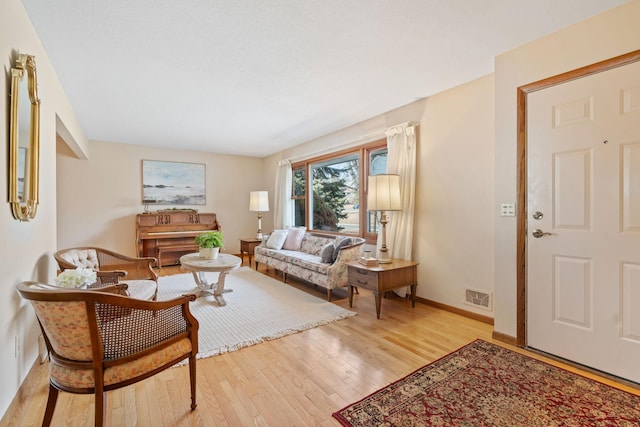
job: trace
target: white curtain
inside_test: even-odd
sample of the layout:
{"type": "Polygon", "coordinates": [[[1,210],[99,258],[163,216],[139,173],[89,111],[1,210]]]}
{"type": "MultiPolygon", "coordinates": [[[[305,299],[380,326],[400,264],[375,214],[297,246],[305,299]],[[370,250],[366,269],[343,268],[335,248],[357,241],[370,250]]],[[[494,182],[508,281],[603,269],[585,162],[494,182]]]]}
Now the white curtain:
{"type": "MultiPolygon", "coordinates": [[[[390,219],[387,225],[387,245],[390,250],[390,257],[408,260],[412,260],[412,251],[415,203],[416,163],[416,143],[415,124],[406,124],[390,128],[386,131],[388,152],[387,159],[387,173],[400,175],[400,190],[402,207],[401,211],[388,212],[390,219]]],[[[406,296],[406,289],[402,289],[395,293],[401,296],[406,296]]]]}
{"type": "Polygon", "coordinates": [[[278,167],[276,173],[274,204],[274,229],[282,229],[293,225],[293,210],[291,197],[292,183],[292,172],[290,160],[280,160],[278,163],[278,167]]]}

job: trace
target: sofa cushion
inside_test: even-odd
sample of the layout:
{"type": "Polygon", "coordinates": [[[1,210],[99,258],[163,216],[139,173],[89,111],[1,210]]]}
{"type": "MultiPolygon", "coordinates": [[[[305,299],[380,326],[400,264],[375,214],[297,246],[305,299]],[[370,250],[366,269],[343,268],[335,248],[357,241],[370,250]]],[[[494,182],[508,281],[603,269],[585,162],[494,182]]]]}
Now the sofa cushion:
{"type": "Polygon", "coordinates": [[[297,255],[289,257],[287,261],[293,267],[289,269],[289,273],[297,277],[306,277],[300,272],[304,269],[317,272],[326,275],[328,272],[329,265],[321,263],[320,257],[315,255],[306,254],[301,252],[297,252],[297,255]]]}
{"type": "Polygon", "coordinates": [[[321,261],[323,263],[327,263],[329,264],[334,262],[333,254],[334,250],[334,244],[332,243],[327,243],[322,249],[320,253],[321,261]]]}
{"type": "Polygon", "coordinates": [[[307,233],[303,239],[301,244],[300,251],[310,254],[320,256],[320,252],[327,243],[334,242],[335,238],[331,237],[320,236],[307,233]]]}
{"type": "Polygon", "coordinates": [[[267,248],[271,249],[275,249],[277,250],[281,249],[287,237],[288,231],[286,230],[274,230],[271,234],[267,240],[266,244],[267,248]]]}
{"type": "Polygon", "coordinates": [[[338,237],[334,246],[333,257],[333,263],[337,259],[339,252],[342,247],[347,246],[351,244],[351,238],[349,237],[338,237]]]}
{"type": "Polygon", "coordinates": [[[306,227],[288,227],[287,230],[288,231],[286,239],[282,247],[284,249],[290,250],[294,250],[298,251],[301,247],[301,243],[306,231],[306,227]]]}

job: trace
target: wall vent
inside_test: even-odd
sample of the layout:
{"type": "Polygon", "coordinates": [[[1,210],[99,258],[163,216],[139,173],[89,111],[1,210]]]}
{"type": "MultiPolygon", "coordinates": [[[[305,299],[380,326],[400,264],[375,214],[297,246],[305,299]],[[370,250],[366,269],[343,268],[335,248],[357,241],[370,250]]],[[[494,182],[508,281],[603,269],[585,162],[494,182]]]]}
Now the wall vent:
{"type": "Polygon", "coordinates": [[[491,298],[491,294],[478,290],[469,288],[465,288],[465,303],[471,305],[488,310],[492,310],[491,298]]]}

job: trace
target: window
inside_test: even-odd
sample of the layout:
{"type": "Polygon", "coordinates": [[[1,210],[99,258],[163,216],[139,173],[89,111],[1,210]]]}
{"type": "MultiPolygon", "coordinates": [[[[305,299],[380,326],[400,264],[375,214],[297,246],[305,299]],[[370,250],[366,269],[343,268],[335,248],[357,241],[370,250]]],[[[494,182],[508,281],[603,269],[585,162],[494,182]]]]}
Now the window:
{"type": "MultiPolygon", "coordinates": [[[[385,147],[375,150],[371,150],[369,153],[369,175],[385,174],[387,170],[387,148],[385,147]]],[[[367,212],[367,234],[373,235],[377,235],[379,226],[380,212],[367,212]]]]}
{"type": "Polygon", "coordinates": [[[294,202],[294,226],[305,226],[306,224],[305,218],[306,192],[306,171],[304,166],[302,167],[292,169],[293,181],[292,198],[294,202]]]}
{"type": "Polygon", "coordinates": [[[386,140],[381,140],[366,145],[337,153],[312,159],[292,165],[293,177],[293,193],[295,226],[306,226],[310,230],[364,237],[373,242],[377,234],[376,216],[374,212],[369,213],[366,208],[366,177],[369,173],[374,174],[385,173],[387,153],[386,140]]]}

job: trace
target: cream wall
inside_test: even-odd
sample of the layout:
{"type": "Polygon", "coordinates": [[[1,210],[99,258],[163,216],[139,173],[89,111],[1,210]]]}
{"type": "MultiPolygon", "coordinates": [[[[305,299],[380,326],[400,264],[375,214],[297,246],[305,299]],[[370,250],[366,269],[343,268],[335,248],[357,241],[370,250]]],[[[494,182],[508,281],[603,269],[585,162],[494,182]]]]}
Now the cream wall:
{"type": "MultiPolygon", "coordinates": [[[[56,208],[55,167],[56,133],[60,126],[64,126],[66,138],[73,142],[80,154],[86,146],[86,139],[37,35],[30,22],[20,0],[6,0],[2,2],[0,17],[0,48],[5,79],[0,79],[0,106],[4,119],[0,121],[0,131],[4,142],[8,140],[8,112],[10,84],[10,70],[19,52],[35,55],[37,67],[39,95],[42,100],[41,109],[40,202],[36,218],[29,222],[20,222],[13,219],[6,195],[4,208],[0,210],[0,228],[2,236],[2,255],[0,259],[0,277],[4,278],[0,286],[0,405],[0,416],[3,415],[37,356],[37,339],[39,331],[31,308],[20,299],[14,288],[17,283],[26,280],[50,281],[55,271],[51,256],[56,247],[56,208]],[[15,336],[19,336],[18,352],[15,356],[15,336]]],[[[3,145],[0,155],[0,164],[8,165],[7,146],[3,145]]],[[[7,190],[7,173],[1,173],[0,178],[0,188],[7,190]]]]}
{"type": "MultiPolygon", "coordinates": [[[[640,49],[640,0],[633,1],[546,37],[496,57],[495,68],[496,91],[495,96],[496,123],[495,193],[497,201],[516,201],[516,91],[517,87],[635,50],[640,49]]],[[[495,247],[495,284],[496,292],[495,331],[506,335],[516,337],[516,224],[515,219],[511,221],[496,220],[495,247]]]]}
{"type": "Polygon", "coordinates": [[[492,75],[482,78],[386,113],[340,131],[275,155],[265,159],[265,171],[273,192],[277,162],[282,159],[300,160],[337,147],[353,146],[383,138],[385,129],[404,122],[413,121],[419,123],[418,130],[416,205],[413,245],[414,260],[419,262],[417,296],[491,317],[492,311],[464,304],[464,288],[468,287],[492,294],[494,270],[494,221],[497,210],[494,201],[494,80],[492,75]]]}
{"type": "MultiPolygon", "coordinates": [[[[225,238],[224,253],[239,253],[239,237],[253,237],[257,231],[257,215],[249,211],[249,191],[263,189],[263,160],[257,158],[188,151],[176,149],[162,149],[132,145],[90,141],[89,160],[79,159],[62,146],[58,152],[57,158],[58,166],[58,220],[57,224],[58,248],[81,246],[85,245],[103,247],[131,256],[136,256],[135,235],[135,216],[143,211],[142,198],[142,159],[151,160],[202,163],[206,166],[206,205],[178,207],[194,208],[201,212],[214,212],[222,226],[225,238]]],[[[178,206],[161,206],[167,209],[178,206]]]]}
{"type": "Polygon", "coordinates": [[[494,77],[490,75],[430,97],[420,123],[420,142],[416,213],[414,240],[414,260],[420,262],[418,272],[419,278],[418,295],[428,299],[493,318],[493,311],[465,304],[465,287],[493,295],[494,289],[494,225],[498,212],[494,196],[494,77]]]}

